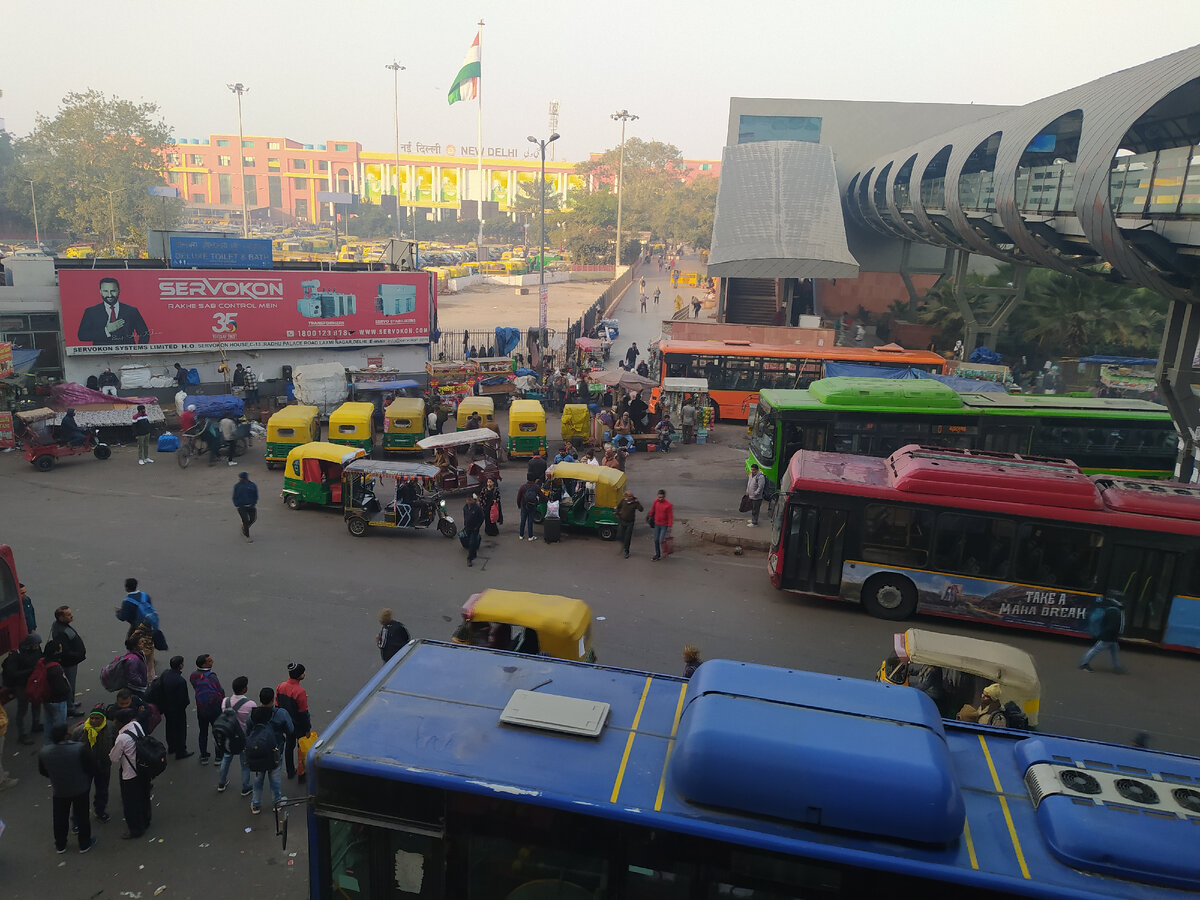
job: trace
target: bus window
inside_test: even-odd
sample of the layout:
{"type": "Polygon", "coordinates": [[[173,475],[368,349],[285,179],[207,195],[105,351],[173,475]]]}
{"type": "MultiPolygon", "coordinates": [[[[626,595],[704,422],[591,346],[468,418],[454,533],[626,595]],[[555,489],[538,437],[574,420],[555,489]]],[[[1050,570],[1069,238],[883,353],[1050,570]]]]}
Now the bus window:
{"type": "Polygon", "coordinates": [[[1051,525],[1027,524],[1020,527],[1018,542],[1019,550],[1016,563],[1016,578],[1029,583],[1078,590],[1093,590],[1096,585],[1097,564],[1103,544],[1103,537],[1100,533],[1051,525]]]}
{"type": "Polygon", "coordinates": [[[692,357],[679,354],[671,354],[665,358],[666,373],[666,377],[689,377],[694,370],[692,357]]]}
{"type": "Polygon", "coordinates": [[[1013,544],[1014,526],[1012,521],[951,513],[945,513],[938,517],[935,547],[935,567],[950,572],[994,578],[1005,576],[1013,544]]]}
{"type": "Polygon", "coordinates": [[[445,896],[441,875],[443,868],[441,842],[431,836],[354,822],[330,819],[328,825],[330,895],[351,900],[381,897],[435,898],[445,896]]]}
{"type": "Polygon", "coordinates": [[[1031,428],[1026,425],[993,425],[983,421],[984,433],[982,443],[982,449],[991,452],[1015,453],[1022,454],[1027,453],[1030,445],[1031,428]]]}
{"type": "Polygon", "coordinates": [[[868,504],[865,510],[862,553],[864,560],[884,564],[899,565],[923,568],[926,564],[933,519],[932,511],[884,504],[868,504]]]}
{"type": "MultiPolygon", "coordinates": [[[[779,416],[769,409],[760,408],[750,442],[750,448],[761,465],[771,466],[775,458],[775,439],[779,416]]],[[[790,457],[784,456],[779,463],[781,470],[779,474],[782,478],[782,467],[788,463],[790,457]]]]}

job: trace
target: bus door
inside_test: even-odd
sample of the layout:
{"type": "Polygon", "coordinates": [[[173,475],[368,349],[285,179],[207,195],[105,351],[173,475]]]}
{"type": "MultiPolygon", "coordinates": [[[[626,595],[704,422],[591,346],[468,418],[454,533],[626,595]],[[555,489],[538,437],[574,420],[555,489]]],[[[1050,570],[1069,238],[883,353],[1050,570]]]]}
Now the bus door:
{"type": "Polygon", "coordinates": [[[1109,554],[1110,560],[1106,593],[1121,599],[1125,614],[1124,637],[1162,641],[1169,611],[1179,554],[1170,550],[1118,543],[1114,543],[1109,554]]]}
{"type": "Polygon", "coordinates": [[[821,507],[801,503],[791,505],[788,512],[782,575],[782,587],[800,591],[831,596],[839,596],[844,554],[844,545],[848,515],[846,510],[821,507]]]}

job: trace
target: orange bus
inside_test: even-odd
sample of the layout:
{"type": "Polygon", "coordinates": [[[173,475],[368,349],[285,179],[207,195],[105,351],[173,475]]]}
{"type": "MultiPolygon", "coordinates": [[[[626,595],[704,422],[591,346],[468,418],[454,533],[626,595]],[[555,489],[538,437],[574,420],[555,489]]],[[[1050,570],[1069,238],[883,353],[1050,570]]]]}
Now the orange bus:
{"type": "Polygon", "coordinates": [[[747,421],[751,404],[757,404],[760,389],[789,389],[806,388],[811,382],[826,377],[827,363],[842,363],[890,368],[915,368],[935,374],[946,374],[946,359],[933,351],[903,349],[893,344],[876,347],[821,347],[799,348],[794,346],[760,344],[747,341],[674,341],[666,339],[660,342],[661,377],[704,378],[708,380],[710,401],[717,407],[717,414],[720,419],[747,421]]]}

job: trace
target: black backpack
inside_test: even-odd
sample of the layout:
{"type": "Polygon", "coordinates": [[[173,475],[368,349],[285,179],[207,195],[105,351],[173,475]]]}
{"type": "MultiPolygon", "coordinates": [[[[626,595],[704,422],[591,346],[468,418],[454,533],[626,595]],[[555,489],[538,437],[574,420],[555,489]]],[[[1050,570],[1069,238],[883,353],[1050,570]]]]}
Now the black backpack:
{"type": "Polygon", "coordinates": [[[145,732],[139,722],[137,729],[131,732],[134,742],[134,756],[133,763],[135,771],[141,776],[151,779],[159,776],[165,771],[167,764],[167,750],[162,742],[145,732]]]}
{"type": "Polygon", "coordinates": [[[238,710],[246,703],[250,701],[244,696],[234,705],[225,704],[211,726],[218,752],[222,755],[236,755],[242,753],[246,746],[246,735],[241,725],[238,715],[238,710]]]}
{"type": "Polygon", "coordinates": [[[276,733],[269,720],[257,722],[251,720],[247,735],[244,752],[249,769],[253,772],[268,772],[278,767],[282,761],[276,733]]]}
{"type": "Polygon", "coordinates": [[[1030,726],[1028,717],[1015,701],[1010,700],[1005,703],[1003,710],[1007,723],[1007,727],[1019,730],[1029,730],[1030,726]]]}

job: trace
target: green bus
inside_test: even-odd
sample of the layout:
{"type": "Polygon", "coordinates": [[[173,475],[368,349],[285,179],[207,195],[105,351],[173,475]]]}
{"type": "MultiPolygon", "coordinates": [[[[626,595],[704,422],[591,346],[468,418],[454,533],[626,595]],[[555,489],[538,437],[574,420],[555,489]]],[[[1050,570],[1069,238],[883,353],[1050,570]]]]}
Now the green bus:
{"type": "Polygon", "coordinates": [[[935,380],[830,377],[813,382],[806,390],[761,390],[746,466],[756,462],[769,481],[778,487],[780,474],[797,450],[811,450],[884,457],[909,444],[1069,458],[1086,472],[1163,479],[1173,474],[1179,440],[1167,408],[1147,401],[1047,395],[1011,395],[1003,393],[959,393],[935,380]]]}

